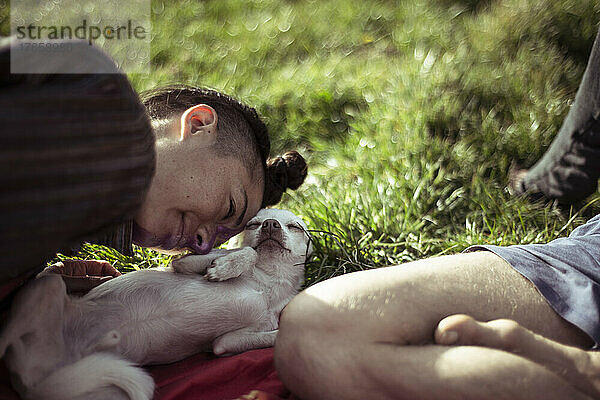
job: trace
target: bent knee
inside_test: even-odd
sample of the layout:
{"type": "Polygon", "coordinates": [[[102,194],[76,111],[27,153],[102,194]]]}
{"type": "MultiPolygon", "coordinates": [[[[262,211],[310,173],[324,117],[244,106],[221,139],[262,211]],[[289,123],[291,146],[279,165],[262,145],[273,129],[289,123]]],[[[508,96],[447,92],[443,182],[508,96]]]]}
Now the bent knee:
{"type": "Polygon", "coordinates": [[[276,365],[282,368],[295,368],[298,364],[297,360],[312,352],[318,352],[318,342],[314,337],[323,337],[326,330],[324,326],[327,322],[324,318],[327,312],[318,301],[302,292],[293,299],[284,309],[281,314],[279,322],[279,328],[275,343],[275,357],[276,365]]]}
{"type": "Polygon", "coordinates": [[[280,317],[280,325],[279,329],[305,330],[309,331],[322,329],[327,326],[331,328],[332,321],[327,317],[332,317],[333,311],[329,305],[316,297],[308,294],[305,290],[292,299],[283,310],[280,317]]]}
{"type": "Polygon", "coordinates": [[[340,347],[344,341],[337,337],[337,326],[326,318],[331,316],[325,308],[308,295],[302,293],[295,298],[284,310],[281,316],[279,328],[275,343],[274,360],[276,369],[280,378],[291,391],[302,398],[308,398],[313,400],[336,398],[339,393],[339,383],[345,381],[348,371],[354,367],[346,358],[346,352],[340,347]]]}

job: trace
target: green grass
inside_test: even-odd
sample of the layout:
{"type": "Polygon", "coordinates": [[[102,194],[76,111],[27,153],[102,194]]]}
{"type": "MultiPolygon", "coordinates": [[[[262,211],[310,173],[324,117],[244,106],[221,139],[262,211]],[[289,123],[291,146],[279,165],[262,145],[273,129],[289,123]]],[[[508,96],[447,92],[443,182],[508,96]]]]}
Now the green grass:
{"type": "MultiPolygon", "coordinates": [[[[512,161],[528,168],[541,156],[554,137],[574,98],[600,19],[600,7],[592,0],[434,0],[353,2],[341,0],[268,0],[262,1],[214,0],[210,1],[153,1],[152,74],[129,76],[138,91],[166,83],[183,82],[222,90],[256,106],[269,125],[275,153],[296,148],[309,160],[310,177],[301,190],[285,196],[281,206],[304,216],[314,232],[316,253],[306,275],[308,284],[342,273],[404,262],[430,256],[459,252],[473,243],[506,244],[544,242],[567,233],[600,210],[595,194],[576,210],[562,210],[553,204],[532,203],[508,195],[506,175],[512,161]]],[[[82,256],[109,259],[125,270],[169,261],[142,249],[130,260],[98,247],[88,247],[82,256]]],[[[7,21],[1,19],[3,32],[7,21]]]]}

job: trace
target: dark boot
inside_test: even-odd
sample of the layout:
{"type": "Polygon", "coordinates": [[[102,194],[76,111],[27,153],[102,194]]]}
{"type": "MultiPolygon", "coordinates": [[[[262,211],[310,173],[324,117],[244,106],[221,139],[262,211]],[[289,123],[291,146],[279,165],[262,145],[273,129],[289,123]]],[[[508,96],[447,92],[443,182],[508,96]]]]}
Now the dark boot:
{"type": "Polygon", "coordinates": [[[585,72],[574,102],[560,130],[549,149],[539,161],[526,173],[513,172],[511,179],[511,188],[515,194],[527,193],[535,197],[544,197],[550,199],[556,199],[563,203],[571,204],[583,199],[596,191],[600,170],[600,39],[597,35],[585,72]]]}

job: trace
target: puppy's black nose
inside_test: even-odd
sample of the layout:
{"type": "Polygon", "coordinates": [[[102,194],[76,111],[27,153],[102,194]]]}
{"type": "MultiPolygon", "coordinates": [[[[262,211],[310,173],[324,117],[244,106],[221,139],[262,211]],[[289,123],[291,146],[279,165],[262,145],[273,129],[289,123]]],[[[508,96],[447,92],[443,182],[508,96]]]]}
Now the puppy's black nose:
{"type": "Polygon", "coordinates": [[[262,224],[262,229],[271,232],[282,229],[280,224],[277,220],[273,219],[266,219],[262,224]]]}

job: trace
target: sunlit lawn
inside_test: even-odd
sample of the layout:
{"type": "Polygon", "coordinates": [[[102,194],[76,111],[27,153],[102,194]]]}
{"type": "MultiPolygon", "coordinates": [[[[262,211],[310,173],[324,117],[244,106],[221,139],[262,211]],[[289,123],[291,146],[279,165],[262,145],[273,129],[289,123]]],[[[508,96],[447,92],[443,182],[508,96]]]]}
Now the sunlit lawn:
{"type": "MultiPolygon", "coordinates": [[[[573,99],[600,21],[600,8],[593,0],[542,1],[538,0],[390,1],[243,1],[217,0],[209,1],[153,1],[152,73],[129,76],[139,91],[167,83],[180,82],[215,88],[236,96],[256,107],[269,124],[275,153],[297,148],[309,161],[310,176],[300,191],[287,195],[282,205],[304,216],[314,233],[317,252],[309,268],[308,283],[345,272],[399,263],[425,257],[461,251],[472,243],[508,244],[542,242],[564,235],[600,209],[595,203],[597,194],[574,210],[561,210],[552,204],[535,204],[507,195],[506,176],[511,162],[529,168],[549,145],[573,99]]],[[[134,265],[144,267],[167,261],[154,253],[140,250],[133,260],[97,247],[87,247],[84,257],[107,258],[125,271],[134,265]]]]}

